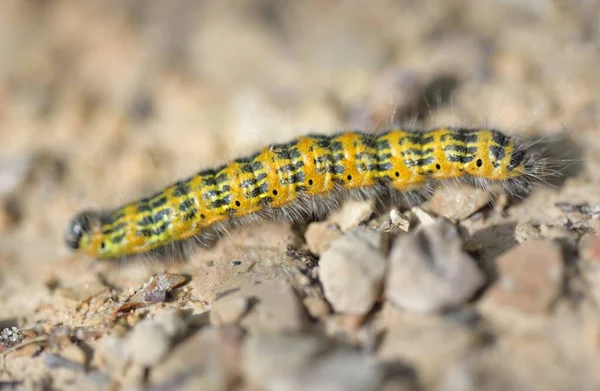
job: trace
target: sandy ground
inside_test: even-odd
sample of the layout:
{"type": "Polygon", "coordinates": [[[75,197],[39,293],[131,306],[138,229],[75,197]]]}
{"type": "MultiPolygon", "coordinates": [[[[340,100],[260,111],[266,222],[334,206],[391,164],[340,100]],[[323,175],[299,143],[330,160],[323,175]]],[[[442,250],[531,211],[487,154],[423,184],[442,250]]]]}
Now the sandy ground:
{"type": "Polygon", "coordinates": [[[0,330],[0,389],[407,390],[591,390],[600,388],[600,240],[597,236],[600,199],[600,1],[529,1],[408,0],[279,2],[272,0],[234,1],[117,1],[5,0],[0,5],[0,330]],[[495,127],[509,134],[542,139],[564,175],[538,187],[523,201],[490,200],[473,189],[459,197],[446,191],[418,210],[373,213],[369,205],[353,204],[324,222],[298,227],[279,222],[233,233],[210,249],[196,249],[185,260],[146,258],[127,264],[99,262],[68,251],[62,236],[69,219],[82,208],[110,208],[145,195],[194,172],[308,132],[330,133],[349,128],[375,132],[393,125],[422,129],[438,126],[495,127]],[[419,236],[435,244],[433,253],[418,247],[419,236]],[[435,262],[444,272],[436,275],[423,264],[435,262]],[[439,214],[454,222],[435,220],[439,214]]]}

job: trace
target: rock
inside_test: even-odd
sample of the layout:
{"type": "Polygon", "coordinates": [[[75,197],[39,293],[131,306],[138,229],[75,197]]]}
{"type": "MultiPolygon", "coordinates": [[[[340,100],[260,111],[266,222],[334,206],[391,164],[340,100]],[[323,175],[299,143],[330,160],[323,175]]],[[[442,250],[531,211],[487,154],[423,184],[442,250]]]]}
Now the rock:
{"type": "Polygon", "coordinates": [[[270,267],[274,264],[283,264],[290,267],[296,267],[289,259],[284,259],[281,254],[285,254],[289,246],[299,247],[302,243],[291,222],[271,222],[260,225],[260,229],[252,228],[233,230],[216,243],[211,249],[197,249],[191,257],[190,262],[194,267],[191,284],[198,298],[211,303],[214,291],[223,291],[222,284],[228,285],[230,280],[241,281],[239,276],[252,275],[258,270],[270,267]]]}
{"type": "Polygon", "coordinates": [[[127,348],[123,342],[123,339],[113,335],[108,335],[99,340],[97,344],[96,343],[93,359],[93,365],[108,371],[115,371],[125,366],[128,360],[129,356],[127,348]]]}
{"type": "Polygon", "coordinates": [[[509,336],[496,342],[496,348],[479,352],[452,363],[441,374],[441,379],[435,389],[441,391],[511,390],[543,391],[548,390],[566,391],[571,390],[595,390],[600,388],[600,378],[597,374],[597,368],[600,363],[597,358],[586,359],[582,356],[575,358],[566,356],[561,349],[542,336],[529,334],[521,336],[509,336]]]}
{"type": "Polygon", "coordinates": [[[346,346],[334,344],[332,340],[313,335],[282,333],[271,334],[265,333],[256,333],[247,338],[243,352],[243,366],[246,380],[251,389],[275,390],[279,391],[322,390],[334,391],[341,390],[372,391],[379,390],[387,377],[386,368],[377,362],[373,357],[346,346]]]}
{"type": "Polygon", "coordinates": [[[125,341],[129,355],[135,364],[145,367],[150,367],[160,362],[165,357],[171,346],[171,340],[169,336],[162,326],[156,322],[150,319],[139,322],[127,337],[125,341]]]}
{"type": "MultiPolygon", "coordinates": [[[[307,317],[303,307],[292,285],[293,277],[290,269],[291,265],[286,263],[286,266],[272,265],[266,265],[258,266],[247,273],[238,275],[226,281],[205,298],[211,304],[215,304],[213,308],[214,314],[211,314],[211,320],[216,324],[222,324],[226,320],[231,323],[235,317],[239,318],[243,315],[240,321],[241,325],[252,330],[299,330],[304,327],[307,317]],[[246,304],[246,313],[241,312],[246,304]]],[[[285,255],[271,260],[273,262],[278,262],[285,259],[285,255]]]]}
{"type": "Polygon", "coordinates": [[[275,333],[257,332],[249,336],[245,342],[243,349],[242,360],[245,377],[249,383],[261,389],[276,389],[271,386],[278,383],[281,378],[285,378],[301,371],[318,357],[334,347],[330,340],[314,335],[306,335],[295,333],[275,333]]]}
{"type": "Polygon", "coordinates": [[[540,315],[546,313],[560,293],[562,288],[563,262],[561,250],[556,244],[548,241],[532,240],[510,250],[497,259],[498,279],[485,295],[480,303],[481,310],[494,316],[508,315],[512,313],[523,315],[540,315]]]}
{"type": "Polygon", "coordinates": [[[236,294],[232,294],[219,299],[212,303],[211,323],[216,325],[223,324],[230,324],[238,322],[241,318],[250,308],[251,303],[250,298],[236,294]]]}
{"type": "Polygon", "coordinates": [[[240,376],[242,339],[244,335],[243,330],[235,326],[214,327],[207,326],[176,346],[165,360],[153,368],[150,379],[153,389],[204,390],[229,390],[240,376]]]}
{"type": "Polygon", "coordinates": [[[138,323],[126,337],[124,343],[126,347],[126,352],[133,362],[143,367],[148,367],[156,364],[162,360],[175,342],[184,335],[187,330],[187,324],[174,312],[166,312],[153,319],[146,319],[138,323]]]}
{"type": "Polygon", "coordinates": [[[155,314],[154,321],[161,326],[167,335],[172,339],[176,341],[184,337],[188,330],[188,323],[183,319],[183,315],[180,311],[176,310],[166,310],[155,314]]]}
{"type": "Polygon", "coordinates": [[[364,314],[370,310],[380,295],[387,261],[381,250],[383,243],[382,234],[364,231],[353,231],[336,240],[326,252],[321,256],[319,266],[319,277],[323,287],[325,296],[332,305],[335,311],[347,313],[364,314]]]}
{"type": "Polygon", "coordinates": [[[284,281],[268,280],[256,285],[247,285],[241,288],[239,295],[245,295],[251,300],[251,304],[255,304],[248,314],[244,317],[241,324],[250,329],[259,329],[276,331],[283,330],[299,330],[303,328],[306,321],[306,316],[300,301],[291,285],[284,281]]]}
{"type": "Polygon", "coordinates": [[[20,344],[23,340],[23,334],[19,328],[13,326],[9,328],[5,328],[0,331],[0,348],[9,348],[16,345],[20,344]]]}
{"type": "Polygon", "coordinates": [[[443,186],[438,189],[432,198],[424,207],[428,211],[438,216],[444,217],[454,222],[462,221],[489,204],[490,200],[490,196],[484,189],[466,186],[443,186]]]}
{"type": "Polygon", "coordinates": [[[173,290],[182,286],[188,282],[187,276],[167,273],[158,273],[150,278],[141,288],[140,290],[127,299],[125,305],[130,304],[136,306],[142,306],[145,304],[151,304],[165,301],[167,299],[167,295],[173,291],[173,290]]]}
{"type": "Polygon", "coordinates": [[[389,251],[390,241],[390,236],[386,234],[380,232],[362,229],[358,229],[353,231],[349,237],[350,239],[354,237],[358,240],[364,241],[368,243],[383,254],[387,255],[389,251]]]}
{"type": "Polygon", "coordinates": [[[422,312],[431,312],[459,306],[469,300],[485,282],[485,276],[478,268],[474,260],[462,250],[463,242],[458,233],[457,228],[446,220],[440,219],[435,224],[422,227],[412,234],[398,238],[392,247],[390,254],[390,263],[388,277],[386,285],[386,296],[394,305],[411,311],[422,312]]]}
{"type": "Polygon", "coordinates": [[[399,213],[400,212],[396,209],[392,209],[389,215],[391,224],[397,228],[405,232],[408,232],[410,228],[410,219],[407,217],[399,213]]]}
{"type": "Polygon", "coordinates": [[[285,376],[276,377],[271,383],[271,389],[278,390],[293,391],[316,390],[339,391],[374,391],[379,390],[384,380],[385,374],[383,368],[373,358],[350,349],[338,349],[311,363],[308,367],[285,376]]]}
{"type": "Polygon", "coordinates": [[[393,305],[386,303],[373,320],[373,332],[382,336],[376,354],[378,359],[388,362],[396,360],[402,360],[411,364],[419,375],[420,382],[428,389],[437,382],[440,375],[446,367],[466,356],[478,346],[479,336],[470,328],[458,323],[436,315],[426,315],[398,310],[393,305]]]}
{"type": "Polygon", "coordinates": [[[369,219],[373,213],[374,207],[373,201],[364,201],[348,200],[343,205],[341,209],[330,216],[328,220],[337,224],[342,232],[348,232],[358,227],[363,222],[369,219]]]}
{"type": "Polygon", "coordinates": [[[307,229],[305,234],[305,238],[310,251],[316,255],[320,255],[330,247],[331,243],[343,234],[335,224],[326,221],[324,222],[315,222],[310,224],[307,229]]]}

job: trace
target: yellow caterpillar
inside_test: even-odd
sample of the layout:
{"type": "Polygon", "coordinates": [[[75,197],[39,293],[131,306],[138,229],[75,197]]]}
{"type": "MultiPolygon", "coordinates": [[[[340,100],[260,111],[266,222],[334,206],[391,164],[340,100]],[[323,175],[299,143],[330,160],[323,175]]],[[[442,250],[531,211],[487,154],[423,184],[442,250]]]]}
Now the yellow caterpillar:
{"type": "Polygon", "coordinates": [[[241,158],[219,168],[206,170],[172,185],[150,197],[130,203],[112,212],[84,211],[71,221],[66,231],[66,244],[97,258],[115,258],[148,251],[191,237],[202,238],[217,237],[231,227],[267,218],[299,221],[321,211],[336,207],[347,197],[384,197],[399,192],[406,194],[427,188],[432,182],[452,178],[471,177],[484,184],[488,181],[501,181],[509,190],[529,187],[532,178],[539,176],[540,166],[517,140],[494,130],[441,128],[423,132],[412,132],[396,129],[377,135],[355,132],[346,132],[331,136],[307,135],[285,144],[273,144],[247,158],[241,158]]]}

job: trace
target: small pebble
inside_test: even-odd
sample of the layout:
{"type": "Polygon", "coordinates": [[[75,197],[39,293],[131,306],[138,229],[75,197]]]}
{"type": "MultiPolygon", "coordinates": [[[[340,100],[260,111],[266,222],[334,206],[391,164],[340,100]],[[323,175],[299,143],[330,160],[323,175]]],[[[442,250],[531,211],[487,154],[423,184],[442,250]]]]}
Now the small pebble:
{"type": "Polygon", "coordinates": [[[465,219],[472,215],[490,203],[489,195],[486,191],[480,188],[465,186],[456,187],[454,186],[443,186],[437,190],[432,199],[427,202],[426,206],[426,210],[438,216],[444,217],[456,223],[465,219]]]}
{"type": "Polygon", "coordinates": [[[396,209],[391,209],[389,217],[390,217],[390,221],[392,225],[405,232],[408,232],[410,228],[410,219],[407,217],[399,213],[400,212],[396,209]]]}
{"type": "Polygon", "coordinates": [[[350,200],[345,202],[340,210],[332,214],[328,220],[329,220],[337,224],[342,232],[348,232],[358,227],[362,223],[369,219],[373,213],[374,209],[373,201],[362,201],[350,200]]]}
{"type": "Polygon", "coordinates": [[[328,249],[333,241],[343,235],[339,228],[335,224],[325,221],[323,222],[314,222],[309,225],[305,233],[306,242],[311,252],[316,255],[320,255],[328,249]]]}
{"type": "Polygon", "coordinates": [[[422,227],[416,232],[410,235],[398,238],[393,245],[390,255],[390,265],[386,288],[386,295],[393,304],[399,307],[416,312],[432,312],[459,306],[468,301],[485,282],[485,277],[471,257],[462,250],[463,242],[456,227],[444,219],[439,219],[435,224],[422,227]]]}
{"type": "Polygon", "coordinates": [[[124,342],[128,353],[133,361],[139,365],[147,367],[157,364],[165,357],[172,345],[184,332],[185,327],[180,324],[179,320],[175,321],[177,317],[171,314],[167,314],[157,319],[146,319],[138,323],[126,337],[124,342]]]}
{"type": "Polygon", "coordinates": [[[137,364],[141,366],[149,367],[158,363],[165,357],[171,346],[171,341],[169,336],[164,329],[158,323],[151,320],[146,320],[137,324],[130,334],[127,337],[125,343],[133,361],[137,364]]]}
{"type": "Polygon", "coordinates": [[[95,347],[93,359],[93,365],[94,365],[106,370],[116,370],[126,365],[128,358],[127,348],[124,344],[122,339],[114,335],[108,335],[99,340],[95,347]]]}
{"type": "Polygon", "coordinates": [[[175,340],[178,340],[182,338],[187,334],[188,328],[188,324],[185,319],[183,319],[181,312],[177,310],[165,310],[155,315],[154,320],[156,322],[160,325],[169,337],[175,340]]]}
{"type": "Polygon", "coordinates": [[[523,243],[529,240],[539,239],[542,237],[540,229],[532,224],[528,222],[522,222],[516,225],[515,232],[515,238],[519,243],[523,243]]]}
{"type": "Polygon", "coordinates": [[[16,327],[11,327],[9,328],[5,328],[0,331],[0,346],[4,348],[9,348],[16,345],[20,344],[23,340],[23,336],[21,330],[16,327]]]}
{"type": "Polygon", "coordinates": [[[341,237],[332,243],[331,247],[321,256],[319,264],[319,277],[324,289],[325,296],[336,312],[364,314],[370,310],[380,295],[387,262],[380,245],[382,234],[363,231],[353,231],[341,237]]]}

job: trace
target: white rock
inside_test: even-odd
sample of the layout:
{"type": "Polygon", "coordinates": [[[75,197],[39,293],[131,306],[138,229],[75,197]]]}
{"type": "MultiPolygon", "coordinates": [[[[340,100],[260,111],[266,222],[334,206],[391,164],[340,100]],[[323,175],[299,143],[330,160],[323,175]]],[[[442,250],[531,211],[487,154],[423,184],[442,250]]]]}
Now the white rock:
{"type": "Polygon", "coordinates": [[[136,325],[127,337],[125,342],[131,358],[135,363],[141,366],[151,366],[157,364],[167,353],[171,346],[171,339],[162,326],[153,320],[144,320],[136,325]]]}
{"type": "Polygon", "coordinates": [[[439,219],[433,224],[424,226],[414,233],[410,235],[398,238],[394,244],[390,253],[390,268],[387,281],[386,296],[396,306],[416,312],[432,312],[461,305],[471,298],[474,294],[485,282],[485,277],[471,257],[462,250],[462,241],[455,226],[443,219],[439,219]]]}
{"type": "Polygon", "coordinates": [[[319,264],[319,277],[323,285],[325,296],[332,305],[335,311],[347,313],[363,314],[368,312],[380,295],[387,262],[385,257],[381,250],[386,246],[380,233],[361,231],[353,231],[334,241],[329,249],[321,256],[319,264]]]}

